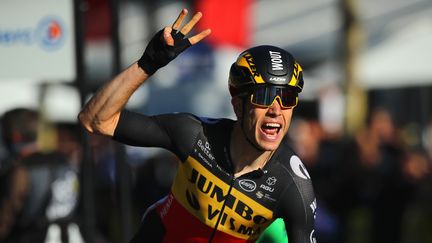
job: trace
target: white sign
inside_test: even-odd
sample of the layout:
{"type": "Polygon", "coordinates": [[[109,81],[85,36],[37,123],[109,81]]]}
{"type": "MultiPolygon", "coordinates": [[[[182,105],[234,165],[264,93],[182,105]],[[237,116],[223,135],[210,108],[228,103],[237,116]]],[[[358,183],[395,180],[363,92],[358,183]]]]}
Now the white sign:
{"type": "Polygon", "coordinates": [[[29,79],[41,82],[73,81],[76,77],[75,39],[73,1],[71,0],[2,0],[0,3],[0,81],[11,80],[29,79]]]}

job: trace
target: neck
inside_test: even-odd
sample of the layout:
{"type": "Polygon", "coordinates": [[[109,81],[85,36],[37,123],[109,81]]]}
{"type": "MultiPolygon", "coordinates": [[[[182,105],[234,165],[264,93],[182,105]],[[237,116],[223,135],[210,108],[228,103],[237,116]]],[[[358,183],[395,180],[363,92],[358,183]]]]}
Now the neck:
{"type": "Polygon", "coordinates": [[[246,137],[244,132],[242,130],[241,125],[237,122],[235,125],[231,135],[230,144],[230,154],[233,165],[233,172],[236,177],[241,175],[255,170],[262,169],[271,157],[274,151],[267,151],[259,149],[251,144],[246,137]]]}

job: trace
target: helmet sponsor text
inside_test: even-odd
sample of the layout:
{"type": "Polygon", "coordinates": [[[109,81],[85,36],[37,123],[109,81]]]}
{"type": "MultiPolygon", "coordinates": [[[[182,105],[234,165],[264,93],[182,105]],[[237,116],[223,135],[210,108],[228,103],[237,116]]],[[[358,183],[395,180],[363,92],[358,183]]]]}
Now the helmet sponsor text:
{"type": "Polygon", "coordinates": [[[270,56],[272,65],[271,66],[273,71],[283,70],[283,62],[282,57],[280,52],[273,51],[269,51],[270,56]]]}

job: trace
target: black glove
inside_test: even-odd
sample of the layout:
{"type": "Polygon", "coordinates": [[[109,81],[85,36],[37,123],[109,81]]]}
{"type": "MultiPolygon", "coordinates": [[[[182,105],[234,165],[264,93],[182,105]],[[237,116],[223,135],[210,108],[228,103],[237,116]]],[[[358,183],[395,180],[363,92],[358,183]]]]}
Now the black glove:
{"type": "Polygon", "coordinates": [[[166,65],[177,56],[191,45],[190,41],[181,32],[176,30],[172,30],[171,34],[174,40],[174,45],[170,46],[165,43],[162,38],[163,33],[163,29],[155,34],[147,46],[144,53],[140,59],[138,60],[138,64],[148,75],[152,75],[154,73],[160,68],[166,65]]]}

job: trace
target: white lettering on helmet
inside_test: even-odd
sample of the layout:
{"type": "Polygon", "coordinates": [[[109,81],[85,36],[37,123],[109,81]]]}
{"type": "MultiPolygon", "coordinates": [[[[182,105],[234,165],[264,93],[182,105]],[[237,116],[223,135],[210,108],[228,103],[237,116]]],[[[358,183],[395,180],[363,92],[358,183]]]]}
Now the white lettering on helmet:
{"type": "Polygon", "coordinates": [[[273,81],[278,81],[276,82],[286,81],[286,78],[282,77],[272,77],[268,80],[273,81]]]}
{"type": "Polygon", "coordinates": [[[272,64],[272,70],[283,70],[282,57],[280,52],[273,51],[269,51],[270,56],[272,64]]]}

